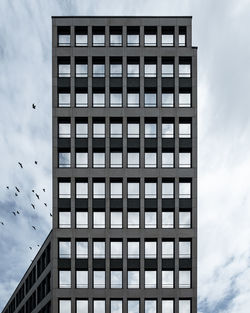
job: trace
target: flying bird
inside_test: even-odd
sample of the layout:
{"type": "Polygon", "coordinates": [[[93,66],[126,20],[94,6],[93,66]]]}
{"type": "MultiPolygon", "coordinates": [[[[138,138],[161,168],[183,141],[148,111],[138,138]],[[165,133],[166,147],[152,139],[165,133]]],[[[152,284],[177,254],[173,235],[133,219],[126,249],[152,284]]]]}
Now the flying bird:
{"type": "Polygon", "coordinates": [[[36,109],[36,106],[33,102],[32,107],[34,109],[36,109]]]}
{"type": "Polygon", "coordinates": [[[13,215],[16,216],[16,212],[12,211],[13,215]]]}
{"type": "Polygon", "coordinates": [[[36,161],[33,163],[38,164],[38,162],[36,161]]]}
{"type": "Polygon", "coordinates": [[[1,221],[0,223],[4,226],[4,223],[1,221]]]}
{"type": "Polygon", "coordinates": [[[15,191],[15,196],[19,196],[18,195],[15,191]]]}
{"type": "Polygon", "coordinates": [[[35,205],[31,203],[31,205],[33,208],[34,209],[35,209],[35,205]]]}
{"type": "Polygon", "coordinates": [[[16,213],[19,214],[21,213],[17,210],[16,213]]]}
{"type": "Polygon", "coordinates": [[[30,250],[32,250],[32,247],[29,247],[30,250]]]}
{"type": "Polygon", "coordinates": [[[7,189],[9,189],[9,186],[6,186],[7,189]]]}
{"type": "Polygon", "coordinates": [[[37,245],[37,247],[40,247],[40,245],[37,245]]]}
{"type": "Polygon", "coordinates": [[[53,216],[50,212],[50,216],[52,217],[53,216]]]}
{"type": "Polygon", "coordinates": [[[36,191],[32,190],[33,193],[36,191]]]}
{"type": "Polygon", "coordinates": [[[19,192],[21,191],[15,186],[15,189],[19,192]]]}
{"type": "Polygon", "coordinates": [[[47,203],[45,203],[44,204],[47,208],[47,203]]]}
{"type": "Polygon", "coordinates": [[[36,230],[36,227],[34,226],[31,227],[35,230],[36,230]]]}
{"type": "Polygon", "coordinates": [[[43,188],[43,192],[45,192],[45,188],[43,188]]]}
{"type": "Polygon", "coordinates": [[[18,164],[19,164],[22,169],[23,167],[23,166],[21,162],[18,162],[18,164]]]}
{"type": "Polygon", "coordinates": [[[36,192],[35,196],[36,194],[37,199],[39,199],[39,196],[36,192]]]}

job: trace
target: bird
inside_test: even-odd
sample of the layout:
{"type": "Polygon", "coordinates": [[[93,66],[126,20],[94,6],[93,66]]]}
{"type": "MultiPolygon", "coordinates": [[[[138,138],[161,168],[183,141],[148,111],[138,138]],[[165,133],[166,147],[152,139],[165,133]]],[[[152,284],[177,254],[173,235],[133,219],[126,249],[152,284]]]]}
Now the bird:
{"type": "Polygon", "coordinates": [[[35,196],[36,194],[37,199],[39,199],[39,196],[36,192],[35,196]]]}
{"type": "Polygon", "coordinates": [[[32,250],[32,247],[29,247],[30,250],[32,250]]]}
{"type": "Polygon", "coordinates": [[[34,226],[31,227],[35,230],[36,230],[36,227],[34,226]]]}
{"type": "Polygon", "coordinates": [[[19,164],[22,169],[23,167],[23,166],[21,162],[18,162],[18,164],[19,164]]]}
{"type": "Polygon", "coordinates": [[[31,203],[31,205],[33,208],[34,209],[35,209],[35,205],[31,203]]]}
{"type": "Polygon", "coordinates": [[[33,102],[32,107],[34,109],[36,109],[36,106],[33,102]]]}
{"type": "Polygon", "coordinates": [[[16,212],[12,211],[13,215],[16,216],[16,212]]]}
{"type": "Polygon", "coordinates": [[[52,217],[53,216],[50,212],[50,216],[52,217]]]}
{"type": "Polygon", "coordinates": [[[36,191],[32,190],[33,193],[36,191]]]}
{"type": "Polygon", "coordinates": [[[38,164],[38,162],[36,161],[33,163],[38,164]]]}
{"type": "Polygon", "coordinates": [[[9,186],[6,186],[7,189],[9,189],[9,186]]]}
{"type": "Polygon", "coordinates": [[[15,186],[15,189],[19,192],[21,191],[15,186]]]}
{"type": "Polygon", "coordinates": [[[40,247],[40,245],[37,245],[37,247],[40,247]]]}
{"type": "Polygon", "coordinates": [[[47,208],[47,203],[45,203],[44,204],[47,208]]]}
{"type": "Polygon", "coordinates": [[[1,221],[0,223],[4,226],[4,223],[1,221]]]}
{"type": "Polygon", "coordinates": [[[16,213],[19,214],[21,213],[17,210],[16,213]]]}
{"type": "Polygon", "coordinates": [[[15,192],[15,196],[18,196],[17,192],[16,194],[15,192]]]}
{"type": "Polygon", "coordinates": [[[43,192],[45,192],[45,188],[43,188],[43,192]]]}

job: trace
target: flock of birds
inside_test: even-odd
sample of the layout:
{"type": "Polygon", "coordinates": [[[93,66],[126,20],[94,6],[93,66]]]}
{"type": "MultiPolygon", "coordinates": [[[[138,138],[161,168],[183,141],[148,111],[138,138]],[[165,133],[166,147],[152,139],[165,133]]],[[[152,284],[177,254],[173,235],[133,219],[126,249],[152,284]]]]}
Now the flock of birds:
{"type": "MultiPolygon", "coordinates": [[[[14,186],[14,193],[15,197],[18,197],[20,193],[21,195],[21,191],[20,187],[14,186]]],[[[10,213],[15,217],[16,217],[22,213],[18,210],[14,210],[10,213]]],[[[32,188],[32,192],[39,201],[40,199],[40,195],[33,189],[32,188]]],[[[37,231],[38,230],[37,226],[33,225],[31,225],[31,226],[34,231],[37,231]]],[[[22,169],[24,168],[23,164],[20,162],[18,162],[19,167],[22,169]]],[[[30,203],[31,206],[35,211],[36,207],[34,203],[30,203]]],[[[0,225],[5,226],[5,224],[4,222],[0,220],[0,225]]],[[[10,186],[6,186],[6,188],[7,190],[12,191],[11,190],[10,186]]],[[[36,109],[36,106],[33,102],[32,107],[34,109],[36,109]]],[[[46,202],[45,202],[42,204],[46,207],[48,206],[46,202]]],[[[42,190],[45,194],[46,190],[45,187],[44,189],[43,187],[42,190]]],[[[34,161],[35,165],[38,165],[38,161],[34,161]]],[[[28,247],[30,248],[28,249],[33,250],[33,247],[31,246],[28,247]]],[[[37,244],[37,248],[41,246],[37,244]]],[[[51,218],[52,217],[52,213],[50,213],[51,218]]]]}

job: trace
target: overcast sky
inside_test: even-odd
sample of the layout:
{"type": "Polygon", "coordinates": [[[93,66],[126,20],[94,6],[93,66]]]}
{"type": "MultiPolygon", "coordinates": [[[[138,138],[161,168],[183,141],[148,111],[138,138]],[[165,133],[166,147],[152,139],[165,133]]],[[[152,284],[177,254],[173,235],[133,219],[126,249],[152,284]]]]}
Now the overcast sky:
{"type": "Polygon", "coordinates": [[[18,1],[0,0],[0,147],[1,151],[0,174],[0,221],[4,221],[4,226],[0,225],[0,310],[2,309],[30,264],[37,251],[49,232],[51,225],[50,213],[51,209],[51,41],[51,15],[193,15],[193,45],[198,46],[199,96],[198,100],[199,124],[199,257],[198,261],[199,271],[199,313],[246,313],[250,306],[250,196],[248,183],[250,171],[250,126],[249,122],[250,52],[250,0],[136,0],[83,0],[22,0],[18,1]],[[15,196],[15,186],[20,187],[21,193],[15,196]],[[30,105],[37,102],[37,110],[32,110],[30,105]],[[32,188],[40,195],[40,201],[35,197],[32,188]],[[20,214],[16,216],[10,212],[19,210],[20,214]],[[23,162],[23,169],[19,168],[18,161],[23,162]],[[35,211],[31,206],[31,202],[36,206],[35,211]],[[44,202],[48,203],[48,207],[44,207],[44,202]],[[46,188],[45,194],[41,188],[46,188]],[[32,225],[38,229],[33,230],[32,225]]]}

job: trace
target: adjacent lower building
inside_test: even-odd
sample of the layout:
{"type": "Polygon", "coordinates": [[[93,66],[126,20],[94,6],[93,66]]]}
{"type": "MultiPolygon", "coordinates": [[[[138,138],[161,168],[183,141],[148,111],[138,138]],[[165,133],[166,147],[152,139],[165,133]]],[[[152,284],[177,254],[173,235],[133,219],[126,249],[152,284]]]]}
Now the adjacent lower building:
{"type": "Polygon", "coordinates": [[[172,17],[67,16],[52,18],[53,172],[53,229],[4,309],[3,313],[197,313],[197,48],[192,46],[191,17],[172,17]]]}

